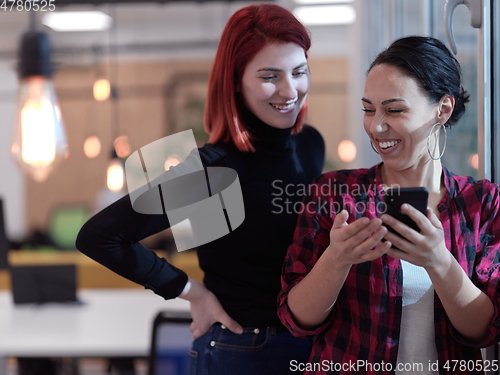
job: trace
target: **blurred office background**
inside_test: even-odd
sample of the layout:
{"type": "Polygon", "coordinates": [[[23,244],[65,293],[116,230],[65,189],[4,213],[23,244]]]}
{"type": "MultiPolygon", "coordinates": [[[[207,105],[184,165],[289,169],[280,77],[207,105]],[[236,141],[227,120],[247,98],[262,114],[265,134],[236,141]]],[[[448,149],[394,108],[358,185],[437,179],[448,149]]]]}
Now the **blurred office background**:
{"type": "MultiPolygon", "coordinates": [[[[69,152],[44,182],[37,182],[19,171],[11,156],[11,136],[19,86],[16,68],[18,61],[17,54],[21,36],[30,26],[30,14],[26,11],[0,9],[0,193],[4,200],[7,233],[14,246],[25,244],[37,234],[56,233],[57,213],[75,207],[84,207],[82,212],[69,212],[59,221],[79,220],[80,215],[88,215],[125,193],[126,187],[114,193],[107,188],[106,174],[115,138],[121,137],[116,146],[123,161],[129,153],[155,140],[185,129],[193,129],[200,145],[206,141],[202,124],[207,79],[220,35],[227,20],[235,10],[253,2],[231,1],[102,2],[96,0],[89,4],[66,4],[55,0],[55,12],[35,12],[36,27],[49,35],[52,46],[52,60],[55,67],[54,82],[66,131],[69,152]],[[56,31],[45,25],[48,15],[71,11],[101,11],[112,21],[100,31],[56,31]],[[96,100],[93,93],[94,83],[101,79],[109,80],[112,89],[108,99],[96,100]],[[101,150],[92,141],[97,139],[101,150]]],[[[361,99],[366,68],[379,51],[397,37],[413,34],[433,35],[446,42],[443,19],[444,0],[335,0],[275,0],[276,3],[296,12],[311,31],[313,43],[309,56],[311,73],[310,110],[307,122],[315,126],[325,137],[327,149],[327,169],[352,168],[372,165],[380,160],[371,148],[362,126],[361,99]],[[306,21],[307,14],[319,8],[319,12],[306,21]]],[[[469,108],[460,125],[449,136],[445,162],[456,173],[477,175],[477,116],[476,99],[477,31],[470,27],[467,8],[460,5],[455,11],[454,30],[467,87],[472,94],[469,108]]]]}
{"type": "MultiPolygon", "coordinates": [[[[114,149],[122,162],[134,151],[158,139],[183,130],[192,129],[200,146],[207,141],[202,122],[208,76],[221,32],[228,18],[238,9],[253,2],[247,1],[107,1],[55,0],[55,11],[35,12],[19,11],[8,3],[0,12],[0,196],[3,200],[6,229],[11,248],[32,249],[72,249],[79,226],[90,215],[126,193],[126,186],[108,188],[107,173],[114,149]],[[68,152],[44,182],[38,182],[20,171],[11,154],[11,139],[18,99],[18,51],[21,37],[33,24],[50,37],[55,72],[53,79],[67,136],[68,152]],[[51,21],[47,17],[61,13],[97,11],[105,16],[103,30],[83,31],[58,31],[45,25],[51,21]],[[95,82],[107,80],[110,85],[98,86],[95,82]]],[[[308,122],[322,132],[328,152],[325,170],[373,166],[381,160],[371,148],[362,124],[361,100],[366,70],[375,56],[395,39],[407,35],[417,34],[434,36],[446,43],[444,20],[445,0],[277,0],[273,2],[294,11],[311,31],[313,44],[309,54],[311,81],[308,122]]],[[[487,174],[483,155],[491,148],[478,134],[478,97],[482,97],[484,88],[478,84],[478,72],[481,67],[481,36],[469,24],[469,12],[465,6],[458,6],[454,14],[453,27],[466,87],[472,96],[466,114],[450,133],[443,163],[456,173],[481,177],[487,174]]],[[[101,271],[88,266],[80,269],[80,276],[90,288],[114,286],[107,275],[105,284],[96,275],[101,271]]],[[[144,242],[153,249],[174,251],[167,233],[144,242]]],[[[177,160],[166,160],[166,168],[177,160]]],[[[186,270],[187,263],[176,265],[186,270]]],[[[142,372],[146,371],[148,365],[143,363],[142,372]]]]}

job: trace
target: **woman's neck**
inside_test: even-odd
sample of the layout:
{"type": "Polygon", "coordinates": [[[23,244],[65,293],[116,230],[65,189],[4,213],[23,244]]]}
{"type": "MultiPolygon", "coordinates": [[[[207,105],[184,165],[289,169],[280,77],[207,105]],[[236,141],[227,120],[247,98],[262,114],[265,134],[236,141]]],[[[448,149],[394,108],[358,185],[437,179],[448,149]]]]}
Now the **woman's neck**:
{"type": "Polygon", "coordinates": [[[394,170],[383,164],[381,168],[381,178],[383,184],[388,186],[397,185],[401,187],[413,187],[422,186],[427,188],[430,193],[440,193],[444,186],[444,182],[442,177],[443,169],[440,160],[434,160],[430,159],[429,161],[404,170],[394,170]]]}

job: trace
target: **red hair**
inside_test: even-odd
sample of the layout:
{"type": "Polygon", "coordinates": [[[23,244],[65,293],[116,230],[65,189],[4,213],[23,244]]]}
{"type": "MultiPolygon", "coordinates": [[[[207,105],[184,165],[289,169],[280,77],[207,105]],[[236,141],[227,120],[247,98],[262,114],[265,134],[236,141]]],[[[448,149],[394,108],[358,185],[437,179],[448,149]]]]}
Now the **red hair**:
{"type": "MultiPolygon", "coordinates": [[[[262,3],[245,7],[234,13],[228,21],[222,34],[209,79],[207,97],[204,115],[204,123],[205,131],[210,135],[208,143],[215,143],[219,141],[227,142],[232,140],[240,151],[255,151],[242,114],[242,101],[237,94],[237,88],[240,84],[246,66],[260,50],[270,43],[294,43],[303,48],[306,58],[311,42],[308,30],[294,17],[292,13],[284,8],[274,4],[262,3]]],[[[292,128],[292,133],[298,133],[302,128],[307,110],[307,99],[303,105],[292,128]]]]}

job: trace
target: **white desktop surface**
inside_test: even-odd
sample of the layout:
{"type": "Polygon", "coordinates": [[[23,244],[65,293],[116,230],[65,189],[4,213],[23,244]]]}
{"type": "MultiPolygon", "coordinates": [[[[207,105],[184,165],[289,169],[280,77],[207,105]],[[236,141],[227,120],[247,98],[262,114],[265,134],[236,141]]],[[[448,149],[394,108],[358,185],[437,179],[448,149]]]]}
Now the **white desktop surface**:
{"type": "Polygon", "coordinates": [[[14,305],[10,291],[0,291],[0,357],[92,357],[147,356],[151,343],[153,321],[158,312],[163,310],[182,311],[189,311],[189,302],[181,299],[166,300],[148,290],[132,289],[108,289],[92,290],[78,291],[78,298],[83,304],[71,304],[51,303],[40,305],[14,305]]]}

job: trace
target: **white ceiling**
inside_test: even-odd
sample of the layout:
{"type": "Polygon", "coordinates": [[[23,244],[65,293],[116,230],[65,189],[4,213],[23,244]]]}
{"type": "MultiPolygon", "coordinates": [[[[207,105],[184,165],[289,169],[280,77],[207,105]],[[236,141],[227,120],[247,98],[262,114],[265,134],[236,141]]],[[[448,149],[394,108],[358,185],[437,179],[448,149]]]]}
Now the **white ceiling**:
{"type": "MultiPolygon", "coordinates": [[[[95,62],[100,57],[96,51],[107,49],[110,44],[117,44],[124,47],[120,53],[120,58],[134,58],[199,57],[208,57],[213,56],[219,37],[228,18],[238,9],[253,2],[223,2],[214,2],[202,3],[193,1],[162,4],[148,3],[89,5],[59,6],[55,10],[100,10],[112,16],[116,21],[117,31],[115,36],[110,32],[73,32],[67,33],[55,32],[40,24],[42,12],[36,14],[39,27],[50,35],[56,59],[65,64],[87,64],[95,62]],[[124,52],[125,46],[129,47],[128,52],[124,52]],[[67,51],[73,49],[73,54],[67,51]]],[[[14,62],[20,37],[29,27],[30,16],[28,12],[0,11],[0,62],[14,62]]],[[[310,28],[313,36],[313,47],[310,55],[344,55],[348,53],[349,45],[348,34],[349,26],[315,26],[310,28]]],[[[291,10],[296,5],[292,0],[277,0],[276,3],[291,10]]]]}

